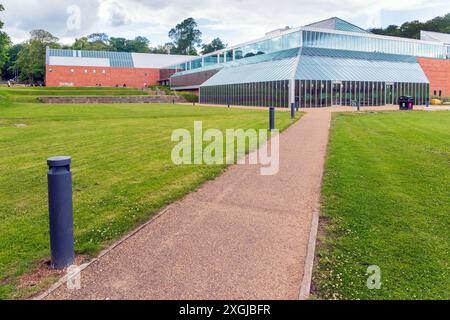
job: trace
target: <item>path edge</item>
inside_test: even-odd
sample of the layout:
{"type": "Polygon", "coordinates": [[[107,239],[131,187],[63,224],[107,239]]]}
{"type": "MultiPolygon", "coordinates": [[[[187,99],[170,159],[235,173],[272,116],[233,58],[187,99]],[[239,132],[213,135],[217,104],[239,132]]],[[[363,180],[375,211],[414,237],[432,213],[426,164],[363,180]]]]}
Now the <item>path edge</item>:
{"type": "Polygon", "coordinates": [[[317,239],[319,223],[319,210],[317,209],[313,211],[312,221],[309,240],[306,259],[305,258],[304,273],[303,278],[300,289],[299,300],[303,301],[309,299],[311,291],[312,281],[312,276],[314,267],[317,239]]]}

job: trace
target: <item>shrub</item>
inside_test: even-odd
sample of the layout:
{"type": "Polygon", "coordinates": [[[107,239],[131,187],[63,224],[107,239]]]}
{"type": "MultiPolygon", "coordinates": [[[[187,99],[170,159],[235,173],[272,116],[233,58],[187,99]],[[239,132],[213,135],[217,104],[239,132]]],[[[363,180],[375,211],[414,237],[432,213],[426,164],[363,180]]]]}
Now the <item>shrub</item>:
{"type": "Polygon", "coordinates": [[[187,100],[186,101],[191,103],[196,102],[196,104],[199,100],[199,97],[197,95],[190,92],[179,92],[176,94],[183,97],[187,100]]]}

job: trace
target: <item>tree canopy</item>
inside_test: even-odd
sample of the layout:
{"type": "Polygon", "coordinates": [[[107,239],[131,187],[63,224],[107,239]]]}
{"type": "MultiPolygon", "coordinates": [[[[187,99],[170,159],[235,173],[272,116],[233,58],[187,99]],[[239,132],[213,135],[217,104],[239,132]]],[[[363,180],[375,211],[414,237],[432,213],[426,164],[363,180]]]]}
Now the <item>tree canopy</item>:
{"type": "Polygon", "coordinates": [[[173,40],[174,48],[172,49],[172,53],[175,54],[194,55],[198,55],[196,47],[200,46],[202,33],[198,28],[197,22],[193,18],[189,18],[176,25],[177,26],[169,31],[169,37],[173,40]]]}
{"type": "Polygon", "coordinates": [[[20,80],[31,83],[42,82],[44,81],[45,73],[46,47],[54,48],[58,48],[62,47],[58,43],[59,39],[48,32],[44,30],[34,30],[30,32],[31,39],[24,43],[20,51],[17,55],[17,59],[13,65],[20,73],[20,80]]]}
{"type": "Polygon", "coordinates": [[[213,52],[227,48],[226,47],[226,46],[220,38],[214,38],[211,43],[207,44],[204,44],[202,47],[202,54],[205,54],[213,52]]]}
{"type": "Polygon", "coordinates": [[[376,28],[369,30],[373,33],[381,35],[395,36],[400,37],[416,39],[420,39],[420,31],[422,30],[438,32],[445,33],[450,33],[450,13],[443,16],[440,16],[423,23],[417,20],[409,22],[406,22],[400,26],[395,25],[391,25],[385,28],[376,28]]]}
{"type": "MultiPolygon", "coordinates": [[[[0,23],[0,69],[4,67],[4,66],[8,61],[9,60],[8,55],[9,48],[11,44],[11,41],[9,37],[5,32],[1,31],[2,27],[3,28],[4,24],[1,20],[0,23]]],[[[0,5],[0,12],[4,11],[5,10],[3,5],[1,3],[0,5]]]]}

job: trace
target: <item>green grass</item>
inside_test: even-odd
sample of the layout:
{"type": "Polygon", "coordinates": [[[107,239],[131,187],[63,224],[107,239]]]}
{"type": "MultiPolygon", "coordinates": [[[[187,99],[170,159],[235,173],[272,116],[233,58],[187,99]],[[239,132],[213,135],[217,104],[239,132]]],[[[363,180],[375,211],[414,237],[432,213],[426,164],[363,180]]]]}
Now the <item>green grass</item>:
{"type": "Polygon", "coordinates": [[[131,96],[149,95],[147,93],[141,90],[132,88],[116,88],[96,87],[88,88],[66,87],[11,87],[13,88],[0,87],[1,96],[9,102],[28,103],[39,103],[38,98],[44,96],[131,96]]]}
{"type": "MultiPolygon", "coordinates": [[[[107,245],[147,220],[162,208],[223,172],[226,166],[175,166],[171,160],[171,150],[176,143],[170,141],[173,129],[185,128],[193,132],[194,121],[203,120],[205,128],[218,128],[222,130],[229,128],[266,128],[268,124],[266,111],[167,105],[54,105],[12,102],[10,89],[0,89],[0,293],[0,299],[22,298],[34,291],[16,288],[18,277],[35,269],[41,259],[49,257],[49,244],[47,194],[47,171],[46,160],[49,156],[68,155],[73,157],[72,169],[74,185],[74,216],[76,247],[76,253],[94,255],[107,245]]],[[[279,112],[276,127],[285,128],[292,123],[288,112],[279,112]]],[[[41,89],[44,93],[60,91],[57,89],[41,89]]],[[[60,89],[65,93],[74,89],[60,89]]]]}
{"type": "Polygon", "coordinates": [[[339,114],[334,116],[323,190],[322,227],[314,280],[318,298],[329,299],[450,299],[450,112],[395,113],[339,114]],[[371,265],[380,266],[382,274],[382,290],[368,290],[366,270],[371,265]]]}

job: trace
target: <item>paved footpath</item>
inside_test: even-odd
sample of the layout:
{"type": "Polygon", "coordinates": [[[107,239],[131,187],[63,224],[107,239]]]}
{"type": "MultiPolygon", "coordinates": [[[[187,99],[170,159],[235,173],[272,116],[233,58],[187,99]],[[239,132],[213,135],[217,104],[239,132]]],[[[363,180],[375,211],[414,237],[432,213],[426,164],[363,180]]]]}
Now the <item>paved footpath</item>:
{"type": "MultiPolygon", "coordinates": [[[[164,213],[133,235],[88,266],[82,273],[82,289],[77,291],[68,291],[65,283],[48,295],[47,299],[243,299],[299,299],[301,285],[304,280],[305,261],[307,257],[313,214],[318,206],[331,117],[331,112],[310,112],[280,136],[280,173],[274,176],[261,176],[259,166],[243,165],[232,166],[224,174],[173,205],[164,213]]],[[[306,265],[309,270],[311,260],[306,265]]]]}

